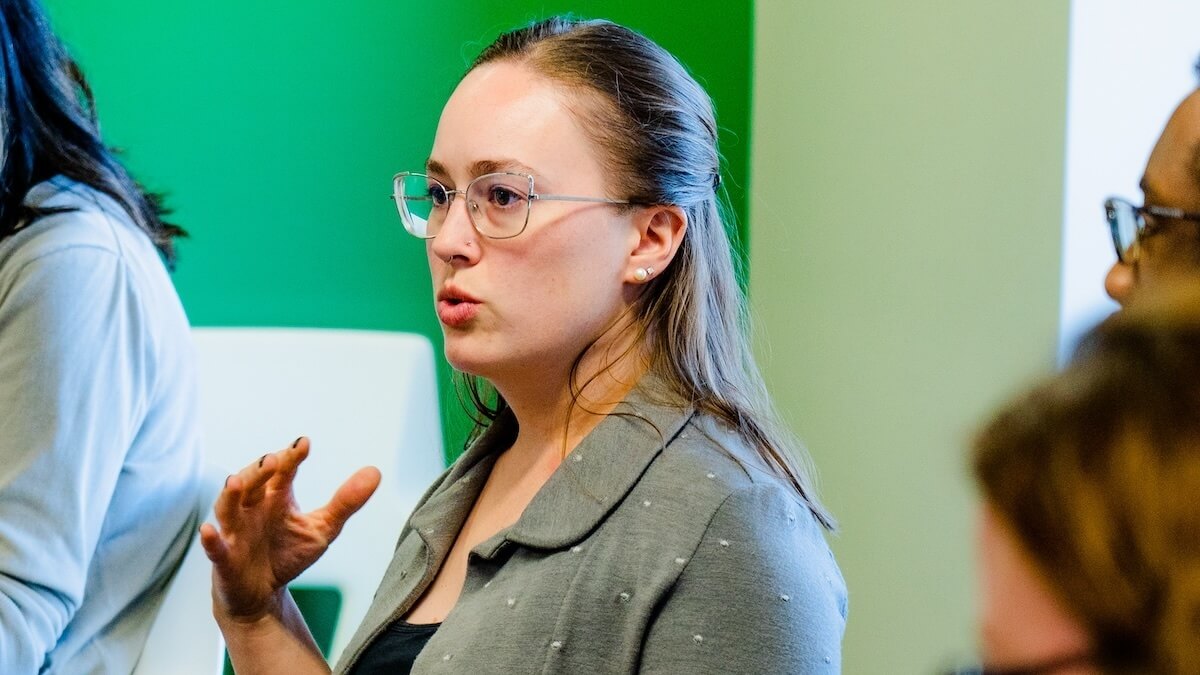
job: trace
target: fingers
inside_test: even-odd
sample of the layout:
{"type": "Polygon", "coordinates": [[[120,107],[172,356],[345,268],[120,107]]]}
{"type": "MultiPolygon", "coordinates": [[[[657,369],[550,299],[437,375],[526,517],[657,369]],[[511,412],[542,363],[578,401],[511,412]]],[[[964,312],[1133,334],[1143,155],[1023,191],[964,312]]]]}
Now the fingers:
{"type": "Polygon", "coordinates": [[[338,535],[347,519],[362,508],[378,487],[381,479],[381,475],[378,469],[372,466],[361,468],[340,486],[326,506],[319,510],[328,520],[331,527],[330,540],[338,535]]]}
{"type": "Polygon", "coordinates": [[[308,440],[300,437],[289,447],[279,452],[266,454],[227,478],[225,485],[214,504],[214,515],[224,529],[236,517],[238,509],[255,507],[264,499],[269,489],[287,489],[294,478],[299,465],[308,454],[308,440]]]}
{"type": "Polygon", "coordinates": [[[240,506],[241,497],[242,481],[239,475],[234,474],[227,477],[224,486],[213,505],[214,517],[223,529],[228,529],[235,519],[240,506]]]}
{"type": "Polygon", "coordinates": [[[277,453],[279,460],[279,466],[275,475],[271,481],[271,488],[278,489],[293,482],[300,464],[307,458],[311,445],[308,438],[303,436],[296,439],[291,446],[277,453]]]}
{"type": "Polygon", "coordinates": [[[199,536],[200,542],[208,558],[214,565],[221,566],[227,560],[229,551],[222,537],[215,527],[210,523],[203,523],[199,529],[199,536]]]}
{"type": "Polygon", "coordinates": [[[279,460],[276,453],[268,453],[241,470],[236,477],[237,488],[234,488],[234,479],[227,485],[227,489],[235,489],[241,494],[240,506],[244,508],[252,507],[261,502],[265,495],[268,482],[275,474],[279,465],[279,460]]]}
{"type": "Polygon", "coordinates": [[[307,458],[310,445],[306,437],[299,437],[290,446],[280,451],[263,455],[257,462],[245,468],[241,473],[247,482],[241,502],[243,508],[253,507],[262,501],[269,490],[290,490],[291,486],[300,464],[307,458]]]}

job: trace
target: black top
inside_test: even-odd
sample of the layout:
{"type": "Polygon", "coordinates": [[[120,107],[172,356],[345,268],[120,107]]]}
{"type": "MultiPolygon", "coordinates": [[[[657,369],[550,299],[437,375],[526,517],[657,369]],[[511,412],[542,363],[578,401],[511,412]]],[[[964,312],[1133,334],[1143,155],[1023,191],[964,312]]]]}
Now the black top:
{"type": "Polygon", "coordinates": [[[408,675],[418,655],[439,627],[441,623],[427,624],[410,624],[398,618],[392,623],[369,644],[350,671],[350,675],[408,675]]]}

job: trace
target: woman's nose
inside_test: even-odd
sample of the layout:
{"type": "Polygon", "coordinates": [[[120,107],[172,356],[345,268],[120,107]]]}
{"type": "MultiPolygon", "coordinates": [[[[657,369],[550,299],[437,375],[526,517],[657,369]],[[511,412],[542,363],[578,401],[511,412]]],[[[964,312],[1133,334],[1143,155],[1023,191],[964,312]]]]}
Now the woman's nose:
{"type": "Polygon", "coordinates": [[[431,243],[431,249],[436,256],[446,262],[451,262],[456,259],[460,259],[469,264],[473,264],[477,260],[479,253],[478,239],[479,235],[471,221],[467,209],[467,200],[464,195],[455,195],[448,205],[444,221],[431,243]]]}

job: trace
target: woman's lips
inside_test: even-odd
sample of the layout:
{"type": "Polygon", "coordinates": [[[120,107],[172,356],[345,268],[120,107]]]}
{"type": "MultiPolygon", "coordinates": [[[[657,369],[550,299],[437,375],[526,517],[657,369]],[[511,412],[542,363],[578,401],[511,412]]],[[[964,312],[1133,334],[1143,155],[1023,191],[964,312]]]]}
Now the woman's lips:
{"type": "Polygon", "coordinates": [[[472,301],[456,299],[442,299],[437,302],[436,309],[439,320],[448,327],[453,328],[460,327],[470,322],[476,315],[480,307],[480,303],[472,301]]]}

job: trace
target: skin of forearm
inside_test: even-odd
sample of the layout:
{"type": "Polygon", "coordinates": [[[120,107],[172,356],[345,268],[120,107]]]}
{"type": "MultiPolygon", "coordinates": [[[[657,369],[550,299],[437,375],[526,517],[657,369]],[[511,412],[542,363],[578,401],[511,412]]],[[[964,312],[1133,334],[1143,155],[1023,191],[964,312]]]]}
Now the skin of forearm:
{"type": "Polygon", "coordinates": [[[327,675],[332,671],[321,654],[297,606],[289,593],[283,591],[275,610],[255,620],[243,620],[222,615],[218,610],[214,612],[219,627],[224,637],[231,662],[239,675],[275,675],[283,673],[290,675],[327,675]]]}

